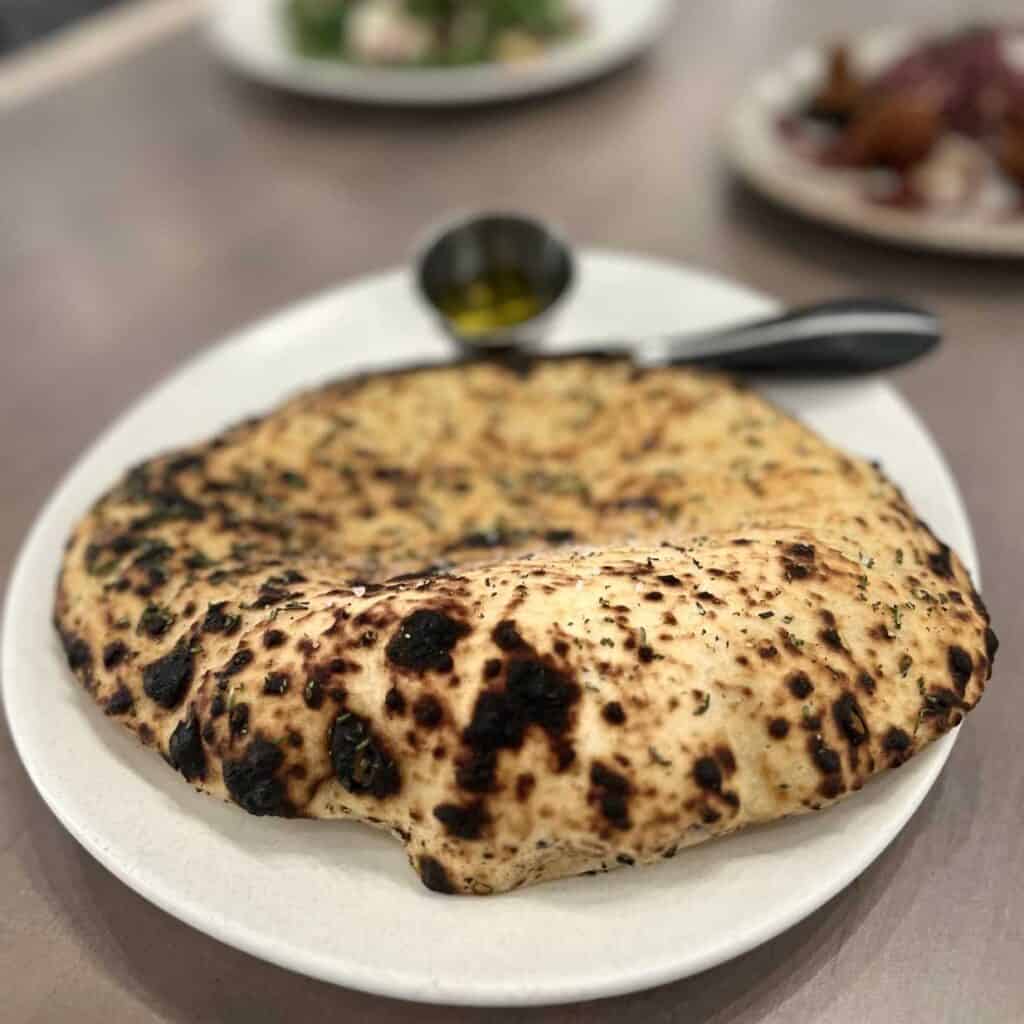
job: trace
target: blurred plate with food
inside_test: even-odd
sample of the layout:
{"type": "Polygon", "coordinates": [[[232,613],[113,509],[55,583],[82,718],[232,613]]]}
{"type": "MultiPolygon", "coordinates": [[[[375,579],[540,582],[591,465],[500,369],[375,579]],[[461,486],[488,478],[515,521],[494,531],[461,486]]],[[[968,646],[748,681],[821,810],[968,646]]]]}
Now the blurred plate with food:
{"type": "Polygon", "coordinates": [[[491,0],[216,0],[210,9],[210,37],[217,52],[234,67],[269,84],[311,94],[361,102],[426,105],[456,105],[507,100],[560,89],[603,73],[638,55],[655,41],[672,9],[671,0],[491,0]]]}
{"type": "Polygon", "coordinates": [[[736,167],[762,192],[802,213],[848,229],[907,244],[987,255],[1024,255],[1024,26],[987,24],[936,33],[891,30],[797,54],[758,81],[738,105],[729,123],[729,150],[736,167]]]}

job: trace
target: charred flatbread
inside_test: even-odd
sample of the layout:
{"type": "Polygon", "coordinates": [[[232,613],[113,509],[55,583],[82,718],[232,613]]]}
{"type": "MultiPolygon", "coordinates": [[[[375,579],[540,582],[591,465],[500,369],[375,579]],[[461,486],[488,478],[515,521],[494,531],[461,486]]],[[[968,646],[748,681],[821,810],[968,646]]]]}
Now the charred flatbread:
{"type": "Polygon", "coordinates": [[[826,807],[909,758],[960,721],[981,697],[997,646],[984,605],[957,556],[933,534],[877,467],[839,451],[759,396],[720,376],[670,369],[639,371],[625,360],[572,358],[516,367],[482,364],[358,377],[328,385],[193,448],[159,456],[133,469],[89,511],[68,540],[54,614],[71,668],[106,714],[160,754],[193,786],[258,815],[355,818],[388,830],[401,841],[425,885],[439,892],[485,894],[551,878],[672,857],[683,847],[751,825],[826,807]]]}

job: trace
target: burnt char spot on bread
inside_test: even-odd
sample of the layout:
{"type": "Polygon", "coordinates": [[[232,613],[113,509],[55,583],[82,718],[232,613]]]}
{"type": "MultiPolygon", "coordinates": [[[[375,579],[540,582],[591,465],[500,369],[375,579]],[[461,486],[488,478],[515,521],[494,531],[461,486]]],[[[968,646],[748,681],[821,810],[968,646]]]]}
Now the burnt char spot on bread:
{"type": "Polygon", "coordinates": [[[103,650],[103,667],[109,670],[114,668],[123,662],[128,653],[128,649],[124,642],[119,640],[115,640],[107,644],[103,650]]]}
{"type": "Polygon", "coordinates": [[[714,791],[720,791],[722,783],[722,774],[718,764],[714,758],[706,756],[697,759],[694,765],[693,774],[695,780],[701,788],[714,791]]]}
{"type": "Polygon", "coordinates": [[[789,723],[784,717],[774,717],[769,722],[768,729],[771,736],[776,739],[782,739],[787,736],[790,728],[789,723]]]}
{"type": "Polygon", "coordinates": [[[450,803],[440,804],[433,809],[434,816],[444,827],[449,836],[471,841],[480,839],[486,826],[492,821],[482,801],[478,800],[466,805],[461,805],[450,803]]]}
{"type": "Polygon", "coordinates": [[[274,815],[279,816],[289,816],[294,812],[286,798],[284,784],[274,775],[284,762],[284,755],[277,745],[259,736],[249,744],[241,759],[235,760],[225,760],[223,768],[224,782],[233,800],[249,813],[258,816],[274,815]]]}
{"type": "Polygon", "coordinates": [[[220,674],[223,677],[229,677],[237,674],[245,668],[253,661],[254,657],[253,653],[247,648],[241,648],[233,654],[225,666],[221,669],[220,674]]]}
{"type": "Polygon", "coordinates": [[[204,779],[206,774],[206,758],[200,733],[200,724],[193,706],[187,717],[178,723],[169,740],[168,751],[171,765],[181,773],[186,780],[204,779]]]}
{"type": "Polygon", "coordinates": [[[503,651],[512,651],[525,648],[526,646],[513,620],[503,620],[497,624],[492,632],[492,638],[495,644],[503,651]]]}
{"type": "Polygon", "coordinates": [[[67,630],[60,630],[60,637],[68,664],[72,671],[81,671],[86,674],[91,672],[93,659],[91,650],[87,642],[82,638],[67,630]]]}
{"type": "Polygon", "coordinates": [[[261,585],[259,593],[255,600],[249,606],[254,609],[264,609],[279,605],[287,601],[302,598],[301,592],[290,592],[283,587],[268,580],[261,585]]]}
{"type": "Polygon", "coordinates": [[[145,608],[139,620],[136,631],[140,634],[156,639],[165,635],[174,623],[175,617],[169,610],[151,602],[145,608]]]}
{"type": "Polygon", "coordinates": [[[841,769],[841,763],[838,753],[833,749],[827,746],[821,736],[817,734],[808,738],[808,749],[815,765],[823,774],[830,775],[839,773],[841,769]]]}
{"type": "Polygon", "coordinates": [[[949,546],[943,543],[940,543],[938,550],[928,555],[928,563],[929,567],[934,574],[944,579],[953,579],[953,572],[951,560],[951,550],[949,546]]]}
{"type": "Polygon", "coordinates": [[[318,710],[323,706],[324,700],[323,685],[322,680],[314,674],[307,680],[303,690],[303,699],[306,706],[313,710],[318,710]]]}
{"type": "Polygon", "coordinates": [[[416,672],[436,671],[447,672],[453,668],[452,651],[460,639],[468,632],[468,628],[461,622],[440,611],[433,609],[420,609],[403,619],[386,648],[387,657],[394,665],[416,672]]]}
{"type": "Polygon", "coordinates": [[[455,893],[456,891],[445,868],[435,857],[423,855],[418,858],[418,865],[422,883],[427,889],[441,894],[450,895],[455,893]]]}
{"type": "Polygon", "coordinates": [[[846,692],[832,704],[833,717],[840,730],[849,743],[854,746],[862,744],[868,737],[868,728],[863,714],[855,697],[851,693],[846,692]]]}
{"type": "Polygon", "coordinates": [[[994,661],[995,656],[999,648],[999,640],[997,635],[991,627],[985,629],[985,640],[986,652],[990,662],[994,661]]]}
{"type": "Polygon", "coordinates": [[[793,543],[787,548],[787,552],[792,558],[804,561],[814,561],[815,557],[815,549],[813,545],[804,543],[793,543]]]}
{"type": "Polygon", "coordinates": [[[787,680],[787,686],[794,697],[801,700],[806,698],[813,690],[813,686],[809,677],[804,671],[797,671],[790,675],[787,680]]]}
{"type": "Polygon", "coordinates": [[[496,753],[492,750],[472,753],[459,759],[456,766],[456,783],[460,788],[469,792],[482,793],[491,791],[494,787],[494,783],[497,761],[496,753]]]}
{"type": "Polygon", "coordinates": [[[186,471],[199,469],[203,466],[205,459],[202,454],[188,452],[169,461],[166,468],[168,475],[172,476],[177,475],[186,471]]]}
{"type": "Polygon", "coordinates": [[[132,710],[134,706],[134,699],[130,690],[123,683],[118,687],[108,700],[105,706],[105,714],[112,716],[116,716],[125,714],[132,710]]]}
{"type": "Polygon", "coordinates": [[[417,724],[427,729],[434,729],[442,722],[444,715],[442,707],[437,698],[430,694],[425,694],[417,699],[413,705],[413,717],[417,724]]]}
{"type": "Polygon", "coordinates": [[[605,721],[613,725],[622,725],[626,720],[626,715],[620,702],[616,701],[611,701],[602,707],[602,716],[605,721]]]}
{"type": "Polygon", "coordinates": [[[968,652],[961,647],[954,645],[948,649],[948,663],[950,674],[957,692],[962,696],[965,694],[967,685],[973,675],[974,667],[972,659],[968,652]]]}
{"type": "Polygon", "coordinates": [[[552,740],[551,747],[555,760],[555,772],[562,772],[569,768],[576,758],[576,753],[572,746],[563,739],[560,738],[552,740]]]}
{"type": "Polygon", "coordinates": [[[263,636],[263,646],[269,649],[277,648],[283,646],[287,641],[287,634],[278,629],[268,629],[263,636]]]}
{"type": "Polygon", "coordinates": [[[208,633],[231,635],[238,631],[241,623],[240,616],[228,613],[224,610],[228,607],[228,601],[219,601],[209,605],[201,627],[202,631],[208,633]]]}
{"type": "Polygon", "coordinates": [[[352,712],[343,712],[336,719],[331,731],[330,748],[331,761],[337,778],[346,789],[357,795],[371,795],[381,800],[396,794],[401,790],[401,777],[399,768],[381,739],[375,735],[368,720],[352,712]]]}
{"type": "Polygon", "coordinates": [[[954,690],[944,687],[934,687],[925,694],[920,714],[932,720],[940,731],[946,731],[953,726],[959,723],[962,718],[962,714],[954,709],[966,706],[963,700],[954,690]]]}
{"type": "Polygon", "coordinates": [[[723,744],[719,744],[714,750],[715,757],[723,772],[727,777],[733,775],[736,769],[736,763],[735,758],[730,748],[723,744]]]}
{"type": "Polygon", "coordinates": [[[557,545],[572,543],[576,538],[575,531],[568,529],[549,529],[544,534],[544,539],[548,544],[557,545]]]}
{"type": "Polygon", "coordinates": [[[830,774],[823,779],[819,787],[819,792],[827,798],[832,799],[838,797],[841,793],[845,791],[845,786],[840,775],[836,774],[830,774]]]}
{"type": "Polygon", "coordinates": [[[806,579],[813,574],[813,570],[807,565],[788,558],[783,558],[783,569],[785,577],[788,582],[806,579]]]}
{"type": "Polygon", "coordinates": [[[449,554],[468,549],[492,549],[511,545],[519,536],[518,532],[511,532],[500,529],[476,531],[465,534],[450,544],[445,549],[445,553],[449,554]]]}
{"type": "Polygon", "coordinates": [[[287,691],[289,683],[289,677],[287,673],[281,672],[274,672],[269,674],[265,677],[263,689],[264,694],[275,696],[283,695],[287,691]]]}
{"type": "Polygon", "coordinates": [[[249,705],[245,703],[240,703],[231,708],[229,715],[229,731],[232,737],[238,737],[248,733],[250,712],[249,705]]]}
{"type": "Polygon", "coordinates": [[[602,815],[613,827],[621,831],[627,831],[632,827],[628,802],[632,789],[629,782],[623,775],[609,768],[600,761],[594,761],[591,767],[590,778],[592,785],[590,798],[597,801],[602,815]]]}
{"type": "Polygon", "coordinates": [[[155,702],[163,708],[170,709],[180,703],[185,691],[192,680],[194,668],[193,654],[188,637],[182,637],[169,653],[145,666],[142,671],[144,692],[155,702]]]}
{"type": "Polygon", "coordinates": [[[570,708],[579,698],[579,687],[561,673],[538,660],[530,659],[516,659],[509,663],[507,677],[507,693],[521,708],[527,720],[554,734],[563,732],[567,728],[570,708]]]}
{"type": "Polygon", "coordinates": [[[388,691],[385,696],[384,705],[387,712],[391,714],[400,715],[404,714],[406,707],[406,700],[402,693],[394,684],[388,691]]]}
{"type": "Polygon", "coordinates": [[[515,748],[521,744],[526,723],[522,710],[505,692],[492,690],[483,692],[477,699],[471,720],[463,732],[463,741],[479,752],[515,748]]]}
{"type": "Polygon", "coordinates": [[[905,730],[896,726],[892,726],[886,733],[883,739],[883,750],[901,754],[907,751],[911,745],[911,738],[905,730]]]}
{"type": "Polygon", "coordinates": [[[535,776],[531,773],[522,773],[517,776],[515,790],[517,800],[522,803],[527,800],[535,787],[536,783],[535,776]]]}
{"type": "Polygon", "coordinates": [[[531,725],[539,726],[547,733],[556,757],[558,770],[564,770],[574,761],[575,753],[562,737],[569,725],[570,709],[580,696],[579,686],[565,674],[540,660],[531,658],[515,658],[508,663],[505,690],[485,690],[477,699],[471,719],[462,734],[462,740],[471,750],[471,755],[460,758],[456,778],[461,787],[478,793],[493,787],[497,750],[520,748],[526,729],[531,725]]]}
{"type": "Polygon", "coordinates": [[[843,651],[843,644],[838,630],[833,627],[828,627],[819,634],[822,641],[830,648],[837,651],[843,651]]]}

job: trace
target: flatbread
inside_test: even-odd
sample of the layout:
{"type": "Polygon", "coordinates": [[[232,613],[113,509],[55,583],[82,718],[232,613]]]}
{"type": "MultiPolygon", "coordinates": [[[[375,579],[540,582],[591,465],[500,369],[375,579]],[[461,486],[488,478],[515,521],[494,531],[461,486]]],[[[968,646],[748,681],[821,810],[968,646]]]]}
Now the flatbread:
{"type": "Polygon", "coordinates": [[[933,536],[878,468],[836,450],[788,415],[724,377],[671,369],[638,370],[625,360],[572,358],[511,367],[483,364],[368,376],[329,384],[197,447],[158,457],[134,469],[89,512],[68,541],[54,614],[71,667],[102,708],[166,758],[192,785],[257,814],[364,820],[398,836],[424,883],[435,891],[484,894],[556,877],[653,861],[740,827],[826,807],[907,759],[960,721],[981,697],[997,645],[984,605],[958,557],[933,536]]]}

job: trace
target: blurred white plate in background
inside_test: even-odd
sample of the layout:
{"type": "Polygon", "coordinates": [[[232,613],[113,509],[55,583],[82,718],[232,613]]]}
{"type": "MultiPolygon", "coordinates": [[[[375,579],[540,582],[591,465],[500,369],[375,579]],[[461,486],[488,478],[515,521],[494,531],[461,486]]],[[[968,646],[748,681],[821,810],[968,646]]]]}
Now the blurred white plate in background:
{"type": "MultiPolygon", "coordinates": [[[[271,317],[193,359],[129,409],[85,453],[42,510],[19,556],[7,594],[2,647],[3,695],[12,736],[34,784],[61,822],[105,866],[145,898],[208,935],[267,960],[333,983],[404,999],[451,1004],[522,1005],[575,1001],[630,992],[700,972],[764,942],[813,912],[860,874],[896,836],[933,784],[955,741],[955,732],[833,809],[788,820],[696,847],[657,865],[550,883],[491,898],[445,898],[423,888],[394,839],[355,823],[256,818],[193,791],[158,758],[103,715],[69,673],[51,623],[53,589],[64,542],[75,521],[126,468],[155,452],[194,441],[270,407],[297,389],[359,369],[450,358],[450,348],[417,300],[409,272],[395,271],[348,284],[271,317]]],[[[769,395],[830,439],[882,464],[937,533],[953,545],[977,578],[976,556],[966,516],[944,459],[913,412],[884,379],[775,385],[769,395]]],[[[590,250],[580,255],[578,283],[561,313],[553,346],[705,328],[775,311],[775,304],[733,283],[645,258],[590,250]]]]}
{"type": "Polygon", "coordinates": [[[674,8],[673,0],[578,0],[586,26],[578,37],[554,46],[538,59],[517,64],[489,64],[452,68],[385,68],[303,57],[291,47],[282,13],[284,0],[213,0],[208,24],[210,41],[219,55],[238,70],[271,85],[325,97],[380,104],[435,105],[460,105],[509,100],[561,89],[607,72],[641,53],[657,40],[674,8]]]}
{"type": "MultiPolygon", "coordinates": [[[[779,118],[797,111],[806,103],[825,75],[825,45],[796,52],[782,64],[756,80],[736,105],[726,124],[726,148],[733,165],[750,183],[768,197],[804,215],[850,231],[909,246],[978,255],[1003,256],[1024,256],[1024,215],[995,221],[971,210],[947,212],[907,209],[873,203],[864,197],[862,186],[841,170],[815,166],[788,147],[778,128],[779,118]]],[[[934,26],[913,30],[906,28],[882,30],[848,41],[855,66],[868,74],[877,72],[905,53],[914,42],[943,30],[934,26]]]]}

